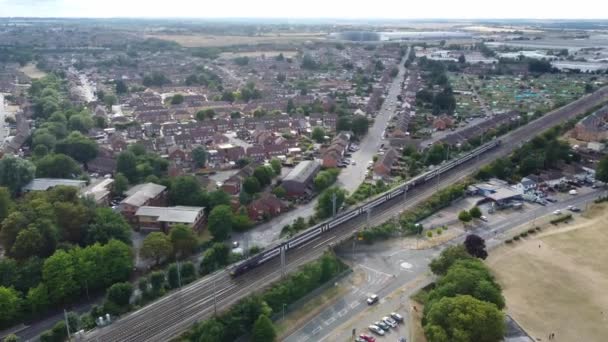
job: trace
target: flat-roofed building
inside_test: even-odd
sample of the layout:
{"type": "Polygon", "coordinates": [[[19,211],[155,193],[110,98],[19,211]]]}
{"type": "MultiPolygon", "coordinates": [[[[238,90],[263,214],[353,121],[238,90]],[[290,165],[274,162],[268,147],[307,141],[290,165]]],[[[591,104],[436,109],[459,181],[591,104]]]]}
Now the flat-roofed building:
{"type": "Polygon", "coordinates": [[[182,206],[168,207],[142,206],[135,212],[136,224],[136,230],[146,230],[161,231],[168,233],[172,227],[178,224],[183,224],[188,226],[193,229],[198,230],[203,226],[204,220],[204,207],[198,207],[182,206]]]}
{"type": "Polygon", "coordinates": [[[80,180],[67,179],[53,178],[36,178],[22,188],[22,192],[37,191],[45,191],[57,186],[69,186],[81,189],[86,186],[86,181],[80,180]]]}
{"type": "Polygon", "coordinates": [[[146,183],[134,186],[125,193],[127,196],[120,204],[120,211],[130,223],[135,224],[137,223],[134,216],[138,209],[143,206],[166,206],[166,195],[167,191],[165,186],[153,183],[146,183]]]}

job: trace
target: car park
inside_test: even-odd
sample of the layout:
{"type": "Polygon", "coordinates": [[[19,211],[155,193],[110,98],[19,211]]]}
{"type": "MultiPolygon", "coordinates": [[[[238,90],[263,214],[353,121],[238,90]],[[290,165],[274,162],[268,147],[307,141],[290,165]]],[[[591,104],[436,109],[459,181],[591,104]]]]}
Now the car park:
{"type": "Polygon", "coordinates": [[[367,299],[367,303],[368,305],[372,305],[378,302],[379,301],[379,297],[375,294],[371,294],[367,299]]]}
{"type": "Polygon", "coordinates": [[[394,328],[397,326],[397,322],[393,319],[389,317],[386,316],[382,318],[382,321],[389,326],[389,327],[394,328]]]}
{"type": "Polygon", "coordinates": [[[390,330],[390,326],[381,320],[379,321],[374,322],[374,326],[375,325],[379,327],[383,330],[385,331],[389,331],[390,330]]]}
{"type": "Polygon", "coordinates": [[[375,325],[370,325],[368,328],[371,332],[377,334],[381,336],[384,336],[385,333],[384,330],[379,327],[375,325]]]}
{"type": "Polygon", "coordinates": [[[389,315],[396,321],[402,323],[404,320],[403,316],[400,315],[400,314],[393,312],[389,315]]]}

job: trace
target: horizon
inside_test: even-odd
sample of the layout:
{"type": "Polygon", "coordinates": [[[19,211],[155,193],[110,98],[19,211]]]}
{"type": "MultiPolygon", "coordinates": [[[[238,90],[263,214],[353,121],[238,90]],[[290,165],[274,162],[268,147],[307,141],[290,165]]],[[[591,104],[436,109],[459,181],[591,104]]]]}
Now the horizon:
{"type": "Polygon", "coordinates": [[[113,0],[0,0],[2,11],[2,18],[31,18],[116,19],[230,19],[335,20],[608,20],[608,3],[598,3],[593,0],[581,0],[574,6],[555,6],[553,1],[546,0],[534,1],[514,0],[509,3],[490,4],[486,1],[476,0],[463,0],[457,3],[450,1],[439,1],[409,4],[392,0],[377,0],[372,4],[360,0],[327,2],[320,0],[310,0],[305,3],[274,0],[262,0],[255,2],[244,0],[235,0],[229,3],[217,2],[211,5],[200,3],[195,0],[174,0],[169,5],[157,0],[151,0],[144,2],[140,0],[127,1],[113,0]],[[495,16],[497,12],[501,13],[500,19],[495,16]],[[595,17],[601,12],[605,17],[595,17]]]}

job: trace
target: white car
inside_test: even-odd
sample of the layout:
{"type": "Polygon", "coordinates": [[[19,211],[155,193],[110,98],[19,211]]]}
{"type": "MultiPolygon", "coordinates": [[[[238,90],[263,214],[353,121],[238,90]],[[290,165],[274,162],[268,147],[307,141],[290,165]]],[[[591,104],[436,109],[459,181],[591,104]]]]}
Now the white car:
{"type": "Polygon", "coordinates": [[[379,301],[379,297],[375,294],[371,294],[366,300],[368,305],[372,305],[379,301]]]}
{"type": "Polygon", "coordinates": [[[370,325],[368,328],[371,332],[381,336],[384,336],[385,332],[382,329],[375,325],[370,325]]]}
{"type": "Polygon", "coordinates": [[[386,324],[390,326],[391,328],[395,328],[397,326],[397,322],[393,319],[389,317],[386,316],[382,318],[382,321],[386,324]]]}
{"type": "Polygon", "coordinates": [[[560,215],[561,214],[561,210],[557,209],[559,210],[556,210],[552,213],[555,215],[560,215]]]}

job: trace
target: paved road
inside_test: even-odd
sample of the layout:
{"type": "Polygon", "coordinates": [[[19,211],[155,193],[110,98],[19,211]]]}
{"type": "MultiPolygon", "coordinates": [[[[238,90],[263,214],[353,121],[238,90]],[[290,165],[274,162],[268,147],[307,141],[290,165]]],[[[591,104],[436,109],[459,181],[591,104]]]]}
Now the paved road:
{"type": "MultiPolygon", "coordinates": [[[[361,286],[354,287],[346,294],[283,340],[288,342],[323,341],[348,341],[353,327],[358,332],[368,333],[366,326],[395,310],[406,317],[405,322],[408,322],[407,313],[408,296],[427,283],[419,284],[413,282],[422,278],[429,270],[428,263],[448,246],[462,243],[467,235],[463,235],[441,246],[422,250],[401,247],[397,244],[386,242],[370,245],[361,245],[353,250],[350,243],[345,243],[336,250],[337,254],[367,276],[361,286]],[[365,300],[369,294],[379,294],[381,299],[379,304],[372,307],[366,305],[365,300]],[[407,290],[397,292],[401,287],[407,290]]],[[[582,208],[605,192],[601,190],[593,190],[586,194],[568,198],[563,201],[546,206],[534,205],[529,209],[504,217],[490,224],[483,225],[471,231],[487,239],[488,248],[492,248],[502,243],[508,236],[507,232],[543,216],[550,215],[557,209],[565,210],[569,204],[582,208]]],[[[389,340],[393,337],[409,336],[407,323],[380,340],[385,339],[389,340]]]]}
{"type": "MultiPolygon", "coordinates": [[[[195,322],[211,316],[215,301],[219,310],[225,308],[253,292],[258,291],[271,282],[280,278],[281,273],[279,258],[275,258],[256,269],[232,280],[225,270],[220,271],[185,287],[180,291],[176,291],[149,305],[120,319],[110,326],[90,332],[85,340],[98,341],[165,341],[183,332],[195,322]]],[[[548,114],[539,119],[508,134],[501,138],[503,142],[500,147],[455,168],[433,181],[411,189],[407,195],[392,199],[375,208],[370,215],[371,224],[376,224],[382,222],[417,204],[434,193],[438,189],[454,183],[470,174],[489,162],[510,153],[523,141],[563,121],[585,112],[606,100],[608,93],[607,87],[548,114]]],[[[303,264],[319,257],[329,244],[334,244],[350,238],[353,232],[366,226],[365,215],[361,215],[338,226],[307,243],[286,252],[286,271],[291,271],[303,264]]]]}
{"type": "Polygon", "coordinates": [[[9,136],[10,130],[6,123],[5,124],[5,119],[7,114],[5,106],[5,102],[4,95],[0,93],[0,149],[4,144],[5,138],[9,136]]]}
{"type": "MultiPolygon", "coordinates": [[[[352,159],[356,161],[356,165],[351,165],[342,170],[337,180],[336,184],[345,189],[351,193],[355,191],[365,178],[368,162],[372,160],[382,142],[382,136],[390,119],[396,110],[396,98],[401,89],[401,83],[405,76],[404,59],[399,64],[399,75],[395,77],[389,87],[389,91],[387,99],[383,104],[372,126],[366,135],[360,143],[360,149],[353,154],[352,159]]],[[[280,238],[280,233],[283,227],[294,222],[298,217],[302,217],[306,218],[314,215],[314,210],[316,203],[316,197],[311,202],[301,205],[296,209],[274,218],[269,221],[262,224],[247,232],[233,234],[233,241],[239,241],[245,248],[253,246],[265,247],[271,244],[280,238]]]]}

